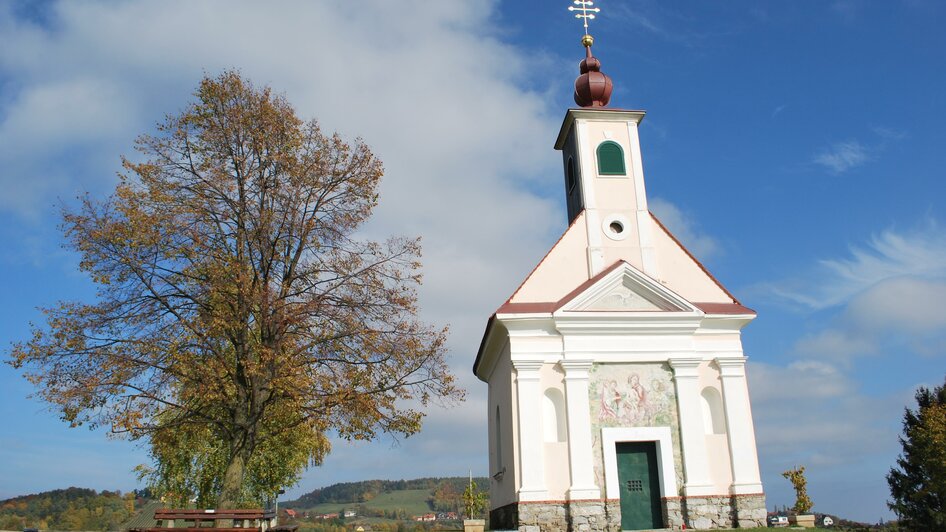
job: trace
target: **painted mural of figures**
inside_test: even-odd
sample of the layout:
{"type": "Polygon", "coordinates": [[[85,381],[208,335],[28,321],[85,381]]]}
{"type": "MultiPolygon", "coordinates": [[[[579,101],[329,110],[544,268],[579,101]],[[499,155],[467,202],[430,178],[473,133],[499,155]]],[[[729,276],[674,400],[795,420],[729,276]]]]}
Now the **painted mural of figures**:
{"type": "Polygon", "coordinates": [[[667,387],[664,382],[658,379],[653,379],[651,386],[652,393],[649,399],[649,403],[650,415],[652,423],[656,425],[667,425],[671,424],[671,417],[669,413],[673,403],[672,395],[668,392],[667,387]]]}
{"type": "Polygon", "coordinates": [[[640,376],[636,373],[632,373],[628,379],[629,388],[628,397],[629,402],[633,403],[640,409],[646,408],[647,404],[647,391],[640,383],[640,376]]]}
{"type": "Polygon", "coordinates": [[[625,408],[622,413],[621,420],[628,425],[638,425],[648,420],[650,416],[648,406],[647,391],[640,383],[640,376],[636,373],[632,373],[628,378],[628,386],[625,395],[625,408]]]}
{"type": "Polygon", "coordinates": [[[613,380],[605,382],[601,393],[599,418],[601,421],[610,420],[616,420],[620,418],[621,404],[623,399],[620,393],[617,389],[617,382],[613,380]]]}

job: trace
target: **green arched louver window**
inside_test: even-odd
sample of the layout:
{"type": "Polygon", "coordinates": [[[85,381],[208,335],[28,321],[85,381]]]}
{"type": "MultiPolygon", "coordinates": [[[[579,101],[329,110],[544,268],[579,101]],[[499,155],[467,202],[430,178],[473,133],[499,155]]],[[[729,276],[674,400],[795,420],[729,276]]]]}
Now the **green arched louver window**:
{"type": "Polygon", "coordinates": [[[605,141],[600,144],[596,150],[598,169],[599,175],[626,175],[626,171],[623,151],[620,145],[613,141],[605,141]]]}

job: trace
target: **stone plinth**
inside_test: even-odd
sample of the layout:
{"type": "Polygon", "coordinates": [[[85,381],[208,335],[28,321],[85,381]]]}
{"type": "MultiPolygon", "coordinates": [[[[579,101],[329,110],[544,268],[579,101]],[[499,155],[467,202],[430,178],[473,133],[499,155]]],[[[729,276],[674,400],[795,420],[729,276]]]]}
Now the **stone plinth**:
{"type": "Polygon", "coordinates": [[[468,519],[463,521],[464,528],[464,532],[484,532],[485,528],[485,520],[481,519],[468,519]]]}
{"type": "Polygon", "coordinates": [[[791,523],[804,528],[815,528],[815,516],[812,514],[801,514],[799,515],[789,516],[789,521],[791,523]]]}

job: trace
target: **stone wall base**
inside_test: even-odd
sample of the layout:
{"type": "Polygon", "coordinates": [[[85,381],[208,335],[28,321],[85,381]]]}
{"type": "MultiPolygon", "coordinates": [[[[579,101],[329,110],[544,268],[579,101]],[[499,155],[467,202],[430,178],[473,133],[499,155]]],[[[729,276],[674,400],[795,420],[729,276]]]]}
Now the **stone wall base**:
{"type": "Polygon", "coordinates": [[[490,527],[494,530],[517,530],[521,532],[562,532],[566,531],[595,532],[620,532],[620,514],[619,501],[589,500],[580,501],[550,501],[513,503],[490,511],[490,527]]]}
{"type": "MultiPolygon", "coordinates": [[[[621,532],[620,500],[585,500],[581,501],[549,501],[512,503],[490,511],[490,527],[494,530],[516,530],[523,532],[621,532]]],[[[662,515],[665,528],[680,529],[685,525],[689,529],[746,528],[766,526],[765,494],[751,494],[734,496],[674,497],[661,499],[662,515]]]]}
{"type": "Polygon", "coordinates": [[[766,526],[766,507],[764,494],[748,494],[744,495],[696,496],[666,498],[662,499],[665,527],[679,529],[685,523],[688,529],[749,528],[766,526]]]}
{"type": "Polygon", "coordinates": [[[736,525],[740,528],[763,527],[767,526],[766,519],[767,513],[765,495],[761,493],[759,494],[751,494],[732,496],[736,525]]]}

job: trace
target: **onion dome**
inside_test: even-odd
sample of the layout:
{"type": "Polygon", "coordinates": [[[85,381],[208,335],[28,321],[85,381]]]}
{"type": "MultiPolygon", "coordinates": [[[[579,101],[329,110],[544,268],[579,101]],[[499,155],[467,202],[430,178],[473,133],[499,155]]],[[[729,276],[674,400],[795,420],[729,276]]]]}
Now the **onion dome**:
{"type": "Polygon", "coordinates": [[[592,55],[591,48],[594,39],[586,33],[581,40],[586,50],[586,58],[580,62],[580,75],[576,78],[574,98],[576,103],[582,107],[605,107],[609,102],[613,88],[611,78],[600,71],[601,62],[592,55]]]}

